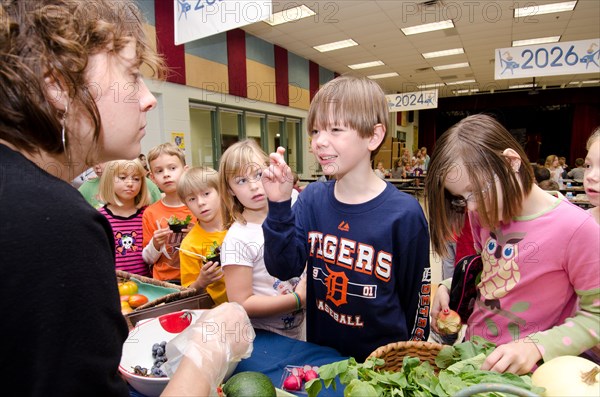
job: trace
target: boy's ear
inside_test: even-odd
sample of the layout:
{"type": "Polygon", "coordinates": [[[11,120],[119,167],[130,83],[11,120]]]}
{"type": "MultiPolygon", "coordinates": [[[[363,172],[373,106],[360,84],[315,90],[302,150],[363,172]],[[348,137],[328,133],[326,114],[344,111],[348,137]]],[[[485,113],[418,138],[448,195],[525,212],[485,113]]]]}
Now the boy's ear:
{"type": "Polygon", "coordinates": [[[521,164],[522,160],[521,158],[516,151],[510,148],[508,148],[504,150],[502,154],[509,160],[512,169],[515,173],[519,171],[521,164]]]}
{"type": "Polygon", "coordinates": [[[374,126],[374,131],[373,135],[369,140],[369,146],[368,146],[370,151],[374,151],[375,150],[380,146],[384,139],[386,134],[386,126],[380,123],[379,123],[374,126]]]}

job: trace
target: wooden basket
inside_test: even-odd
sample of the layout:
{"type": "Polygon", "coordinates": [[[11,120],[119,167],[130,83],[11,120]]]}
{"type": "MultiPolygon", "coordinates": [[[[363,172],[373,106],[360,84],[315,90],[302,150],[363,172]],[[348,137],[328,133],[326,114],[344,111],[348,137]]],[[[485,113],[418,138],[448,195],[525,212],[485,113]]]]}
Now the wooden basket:
{"type": "Polygon", "coordinates": [[[407,356],[419,358],[422,362],[425,361],[429,362],[436,372],[440,371],[435,362],[436,356],[445,345],[432,342],[412,341],[394,342],[378,348],[368,356],[384,359],[386,363],[377,369],[393,372],[397,372],[401,370],[404,358],[407,356]]]}
{"type": "Polygon", "coordinates": [[[192,288],[188,288],[177,285],[159,280],[138,275],[119,270],[116,270],[117,281],[127,281],[133,278],[143,283],[176,290],[176,291],[165,295],[157,299],[152,300],[138,307],[133,311],[138,311],[157,306],[158,305],[183,299],[197,294],[196,290],[192,288]]]}

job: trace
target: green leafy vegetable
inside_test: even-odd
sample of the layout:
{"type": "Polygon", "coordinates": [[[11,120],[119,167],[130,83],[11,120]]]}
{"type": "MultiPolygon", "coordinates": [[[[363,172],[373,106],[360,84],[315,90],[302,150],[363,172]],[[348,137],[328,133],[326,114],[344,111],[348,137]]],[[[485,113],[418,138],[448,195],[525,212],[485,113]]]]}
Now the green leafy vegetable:
{"type": "Polygon", "coordinates": [[[191,215],[189,215],[184,219],[183,220],[178,218],[174,215],[172,215],[167,221],[169,225],[187,225],[191,222],[192,218],[191,215]]]}
{"type": "MultiPolygon", "coordinates": [[[[511,385],[540,394],[544,389],[533,386],[529,375],[520,376],[509,373],[501,373],[479,370],[486,358],[495,348],[494,344],[479,337],[475,337],[470,341],[453,346],[445,346],[439,353],[435,362],[440,371],[437,375],[435,368],[427,362],[422,362],[416,357],[404,357],[402,368],[399,372],[379,371],[375,369],[383,366],[384,360],[377,358],[369,358],[363,363],[359,363],[353,358],[321,366],[318,371],[320,377],[307,383],[305,387],[309,397],[314,397],[319,394],[323,386],[336,388],[336,378],[345,386],[344,397],[366,396],[401,397],[450,397],[466,387],[483,383],[495,383],[511,385]]],[[[490,392],[482,395],[498,397],[508,395],[500,392],[490,392]]]]}

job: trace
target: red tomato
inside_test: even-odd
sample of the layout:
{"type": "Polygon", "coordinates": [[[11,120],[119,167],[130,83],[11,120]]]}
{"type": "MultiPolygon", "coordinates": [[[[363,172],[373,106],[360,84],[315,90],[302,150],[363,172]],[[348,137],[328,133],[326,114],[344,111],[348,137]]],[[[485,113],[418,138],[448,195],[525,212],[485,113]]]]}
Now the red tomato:
{"type": "Polygon", "coordinates": [[[190,325],[192,316],[189,312],[180,311],[167,314],[159,317],[159,321],[164,330],[171,333],[178,333],[182,331],[190,325]]]}
{"type": "Polygon", "coordinates": [[[146,296],[139,294],[134,294],[136,295],[131,295],[128,300],[129,305],[133,308],[136,308],[147,303],[148,303],[148,299],[146,296]]]}

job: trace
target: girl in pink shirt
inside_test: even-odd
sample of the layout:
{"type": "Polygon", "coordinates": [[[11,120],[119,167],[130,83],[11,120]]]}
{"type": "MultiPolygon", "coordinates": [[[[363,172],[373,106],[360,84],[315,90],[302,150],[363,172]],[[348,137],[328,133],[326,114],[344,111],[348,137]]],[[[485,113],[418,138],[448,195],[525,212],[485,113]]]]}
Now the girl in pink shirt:
{"type": "MultiPolygon", "coordinates": [[[[446,241],[462,227],[466,214],[470,217],[475,247],[482,257],[483,265],[474,309],[468,320],[466,338],[479,335],[499,345],[483,364],[482,369],[521,374],[530,372],[541,359],[545,361],[560,355],[578,355],[600,342],[600,246],[598,242],[600,227],[584,210],[572,204],[561,195],[552,195],[535,185],[531,167],[521,146],[502,125],[490,116],[475,115],[463,119],[440,137],[431,158],[426,186],[432,244],[435,251],[442,256],[446,253],[446,241]]],[[[448,310],[449,294],[444,282],[437,291],[431,310],[434,319],[443,311],[448,310]]]]}

